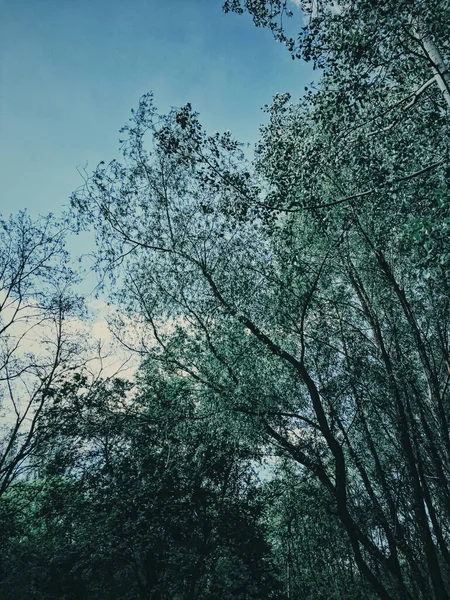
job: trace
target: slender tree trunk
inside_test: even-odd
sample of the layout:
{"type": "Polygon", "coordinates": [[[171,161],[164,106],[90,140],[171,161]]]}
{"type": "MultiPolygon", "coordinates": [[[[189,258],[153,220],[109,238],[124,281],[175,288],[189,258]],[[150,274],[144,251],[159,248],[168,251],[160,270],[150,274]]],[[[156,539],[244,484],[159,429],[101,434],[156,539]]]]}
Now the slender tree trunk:
{"type": "Polygon", "coordinates": [[[414,26],[415,36],[432,68],[438,86],[441,91],[448,106],[450,107],[450,70],[445,63],[443,58],[439,50],[431,36],[419,22],[414,26]]]}
{"type": "Polygon", "coordinates": [[[445,99],[448,106],[450,107],[450,70],[446,65],[441,54],[433,41],[429,35],[426,35],[422,40],[423,47],[428,59],[432,64],[433,71],[435,75],[437,83],[445,99]]]}

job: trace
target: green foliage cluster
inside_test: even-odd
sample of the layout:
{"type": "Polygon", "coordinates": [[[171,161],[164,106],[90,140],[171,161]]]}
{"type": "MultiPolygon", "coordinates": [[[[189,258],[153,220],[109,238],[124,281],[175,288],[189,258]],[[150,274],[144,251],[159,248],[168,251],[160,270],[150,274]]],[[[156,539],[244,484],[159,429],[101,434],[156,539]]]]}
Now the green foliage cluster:
{"type": "Polygon", "coordinates": [[[3,550],[1,564],[2,598],[95,599],[112,598],[244,598],[275,597],[278,586],[262,520],[262,500],[258,496],[247,449],[222,437],[213,446],[205,417],[194,415],[192,394],[188,381],[176,378],[168,380],[156,373],[146,375],[132,401],[127,398],[129,385],[121,380],[101,381],[89,386],[85,378],[76,375],[57,391],[52,405],[40,421],[39,446],[34,454],[35,479],[12,486],[2,499],[3,550]]]}

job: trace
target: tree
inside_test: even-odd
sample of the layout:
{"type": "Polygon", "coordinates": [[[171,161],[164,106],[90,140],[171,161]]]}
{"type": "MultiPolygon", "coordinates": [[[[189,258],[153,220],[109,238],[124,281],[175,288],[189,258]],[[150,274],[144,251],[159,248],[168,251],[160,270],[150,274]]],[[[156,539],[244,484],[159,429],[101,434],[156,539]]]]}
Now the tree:
{"type": "Polygon", "coordinates": [[[0,240],[0,399],[3,420],[0,443],[0,496],[5,492],[12,482],[29,468],[28,459],[36,443],[36,431],[44,406],[52,400],[53,389],[79,361],[79,338],[70,328],[70,317],[78,314],[81,308],[80,298],[75,295],[72,287],[76,280],[76,275],[68,265],[68,256],[64,246],[67,228],[51,216],[33,220],[24,212],[0,222],[1,235],[0,240]]]}
{"type": "Polygon", "coordinates": [[[224,12],[249,13],[257,26],[270,28],[278,40],[286,44],[293,57],[313,62],[315,67],[324,69],[324,78],[335,82],[334,94],[341,97],[350,96],[357,101],[364,101],[364,95],[371,86],[381,84],[391,87],[398,87],[404,95],[403,106],[412,98],[413,102],[430,85],[436,85],[442,94],[443,101],[450,107],[450,78],[448,62],[449,7],[438,0],[426,0],[398,2],[391,0],[379,3],[368,0],[345,0],[334,2],[319,0],[302,0],[296,3],[302,10],[303,25],[297,37],[291,36],[286,30],[287,21],[295,15],[288,0],[226,0],[223,4],[224,12]],[[414,91],[408,98],[407,92],[411,84],[414,91]]]}
{"type": "Polygon", "coordinates": [[[372,599],[376,597],[367,585],[354,565],[351,546],[340,524],[329,496],[309,474],[297,468],[292,462],[284,460],[277,467],[276,475],[265,484],[263,491],[267,529],[267,538],[272,548],[274,558],[282,575],[284,586],[288,598],[304,598],[310,600],[372,599]]]}
{"type": "Polygon", "coordinates": [[[196,395],[189,380],[175,377],[166,378],[150,364],[143,367],[134,389],[122,380],[97,381],[94,387],[79,373],[56,391],[54,404],[46,410],[41,426],[44,430],[38,453],[39,476],[33,483],[11,486],[2,510],[14,516],[9,521],[3,557],[2,597],[26,598],[30,597],[95,599],[134,598],[150,599],[281,598],[261,521],[262,508],[251,468],[249,448],[223,436],[214,439],[212,424],[204,410],[196,405],[196,395]]]}
{"type": "MultiPolygon", "coordinates": [[[[351,193],[357,183],[372,184],[380,168],[395,171],[399,166],[378,137],[367,158],[361,145],[330,172],[327,118],[331,105],[320,111],[324,90],[301,107],[286,107],[285,98],[277,99],[259,150],[256,174],[240,162],[239,145],[228,135],[206,136],[190,106],[163,117],[157,114],[149,97],[144,97],[128,128],[124,164],[100,165],[85,188],[74,195],[73,202],[84,220],[95,225],[100,245],[99,260],[110,267],[125,262],[123,304],[131,315],[140,314],[153,334],[153,345],[142,342],[139,350],[171,371],[190,377],[199,390],[202,404],[212,406],[236,432],[257,447],[269,443],[311,477],[329,500],[353,557],[348,572],[356,568],[380,598],[449,598],[448,509],[449,503],[448,354],[449,310],[444,269],[425,277],[419,247],[410,236],[411,215],[422,220],[441,206],[446,184],[444,163],[380,181],[370,193],[351,193]],[[397,193],[401,201],[391,203],[397,193]]],[[[433,151],[429,130],[442,131],[443,121],[432,121],[432,99],[409,130],[415,138],[428,140],[429,146],[408,145],[408,160],[415,166],[433,151]]],[[[391,140],[403,144],[405,131],[394,130],[391,140]]]]}

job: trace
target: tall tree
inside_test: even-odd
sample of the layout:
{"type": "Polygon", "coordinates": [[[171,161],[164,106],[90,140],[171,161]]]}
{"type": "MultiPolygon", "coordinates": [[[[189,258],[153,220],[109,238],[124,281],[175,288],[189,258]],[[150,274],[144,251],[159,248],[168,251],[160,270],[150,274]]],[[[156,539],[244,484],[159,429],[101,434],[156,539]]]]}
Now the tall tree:
{"type": "Polygon", "coordinates": [[[215,422],[198,403],[195,387],[185,378],[163,376],[152,364],[146,364],[134,387],[121,380],[99,381],[89,387],[87,378],[78,374],[55,391],[54,404],[46,410],[41,425],[44,431],[36,452],[39,476],[33,483],[12,486],[0,507],[6,532],[0,580],[1,597],[16,599],[34,597],[78,599],[159,599],[176,598],[188,600],[222,598],[281,598],[261,519],[262,507],[252,469],[253,450],[235,438],[214,434],[215,422]]]}
{"type": "Polygon", "coordinates": [[[293,57],[313,61],[314,65],[324,70],[324,75],[336,83],[335,93],[343,95],[349,94],[358,100],[363,99],[365,92],[373,83],[399,87],[407,103],[409,91],[417,96],[427,87],[432,84],[438,87],[448,108],[450,104],[450,74],[448,61],[450,12],[447,4],[438,0],[420,0],[400,2],[389,0],[379,3],[368,0],[342,0],[330,2],[326,0],[301,0],[294,2],[301,10],[302,26],[297,36],[290,33],[296,22],[286,30],[289,21],[295,14],[293,4],[290,0],[227,0],[222,4],[225,12],[249,13],[257,26],[270,28],[277,39],[286,44],[293,57]]]}
{"type": "Polygon", "coordinates": [[[69,370],[79,364],[79,337],[70,328],[70,317],[78,314],[81,309],[81,299],[74,293],[73,286],[77,278],[69,266],[68,255],[65,249],[66,226],[50,216],[34,220],[24,212],[0,222],[0,404],[3,422],[0,437],[0,497],[10,484],[29,467],[28,458],[36,443],[36,429],[44,407],[51,399],[53,387],[62,380],[69,370]]]}
{"type": "MultiPolygon", "coordinates": [[[[379,183],[376,194],[352,194],[351,187],[359,181],[367,184],[377,177],[374,152],[367,161],[360,146],[328,175],[327,113],[320,110],[320,93],[305,108],[287,107],[284,99],[277,99],[260,148],[256,175],[240,163],[239,145],[228,135],[206,136],[190,106],[164,117],[157,114],[149,97],[144,97],[132,120],[124,147],[126,162],[100,165],[85,189],[72,198],[83,219],[96,225],[100,246],[99,258],[111,266],[126,261],[124,307],[146,321],[154,339],[150,345],[144,339],[138,349],[173,372],[189,376],[201,390],[202,403],[209,404],[257,446],[264,439],[314,478],[329,498],[352,552],[354,564],[380,598],[447,598],[449,593],[448,510],[449,437],[448,422],[448,299],[445,295],[445,269],[426,279],[419,250],[409,234],[411,213],[421,219],[440,206],[446,183],[442,164],[379,183]],[[345,185],[351,190],[336,200],[336,191],[345,185]],[[391,204],[393,194],[399,194],[401,202],[391,204]],[[425,197],[422,203],[414,202],[420,192],[425,197]]],[[[420,162],[429,150],[412,146],[410,164],[420,162]]],[[[381,153],[378,160],[385,169],[398,167],[390,154],[381,153]]],[[[425,109],[423,128],[436,126],[425,109]]],[[[421,127],[413,126],[413,136],[422,136],[421,127]]]]}

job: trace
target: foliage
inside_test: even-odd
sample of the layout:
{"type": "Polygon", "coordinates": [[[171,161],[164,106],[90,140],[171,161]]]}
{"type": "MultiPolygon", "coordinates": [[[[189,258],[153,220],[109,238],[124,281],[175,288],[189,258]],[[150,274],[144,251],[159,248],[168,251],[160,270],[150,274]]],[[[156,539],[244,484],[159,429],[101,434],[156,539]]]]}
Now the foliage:
{"type": "Polygon", "coordinates": [[[288,37],[283,20],[290,8],[284,0],[226,1],[225,11],[250,12],[258,26],[268,26],[295,56],[313,60],[323,78],[296,104],[285,93],[274,97],[253,164],[245,163],[240,144],[228,133],[207,135],[191,105],[159,115],[150,94],[144,96],[123,133],[123,160],[101,165],[71,199],[78,225],[96,230],[98,269],[110,275],[114,299],[124,317],[116,323],[116,335],[143,357],[136,383],[112,380],[90,382],[81,372],[50,387],[52,401],[43,404],[29,453],[36,480],[12,484],[2,498],[2,525],[7,541],[0,588],[28,598],[298,598],[442,600],[450,597],[450,394],[449,213],[448,112],[450,106],[448,6],[440,2],[372,2],[368,0],[301,3],[305,22],[298,39],[288,37]],[[30,574],[24,585],[14,562],[30,574]],[[131,323],[140,323],[134,337],[128,335],[131,323]]]}
{"type": "Polygon", "coordinates": [[[196,413],[188,380],[174,378],[170,380],[147,370],[142,376],[140,391],[132,399],[128,384],[120,380],[99,382],[88,388],[86,379],[77,376],[57,391],[54,405],[47,412],[42,426],[47,434],[39,450],[39,478],[32,483],[14,485],[2,505],[4,513],[9,513],[8,524],[0,588],[4,598],[204,598],[276,598],[277,584],[261,522],[261,508],[246,451],[221,437],[214,445],[202,415],[196,413]],[[19,560],[22,569],[11,568],[19,560]]]}
{"type": "MultiPolygon", "coordinates": [[[[445,598],[448,582],[447,475],[449,467],[448,392],[448,299],[445,295],[446,270],[438,267],[433,278],[426,278],[414,237],[408,235],[411,217],[425,219],[446,189],[444,162],[435,160],[446,121],[433,118],[433,98],[414,119],[393,131],[387,142],[376,136],[363,152],[344,153],[353,141],[344,140],[336,165],[329,165],[330,138],[336,146],[336,137],[322,102],[328,89],[298,107],[286,105],[286,98],[276,101],[260,145],[256,173],[235,163],[236,143],[227,146],[219,136],[207,137],[190,107],[159,117],[146,96],[132,120],[124,164],[98,168],[90,182],[89,195],[81,191],[72,199],[84,219],[95,224],[100,240],[100,264],[114,266],[111,257],[126,257],[124,309],[143,318],[154,335],[152,346],[142,344],[139,349],[171,372],[191,377],[200,397],[229,422],[233,417],[237,434],[259,446],[263,439],[314,476],[330,497],[353,554],[354,565],[381,598],[445,598]],[[151,154],[142,150],[147,133],[153,141],[151,154]],[[229,207],[245,206],[245,211],[230,212],[229,207]]],[[[346,105],[337,112],[346,115],[346,105]]]]}
{"type": "Polygon", "coordinates": [[[73,289],[78,277],[68,265],[68,255],[65,249],[66,226],[51,216],[34,220],[25,213],[20,213],[15,217],[0,221],[0,405],[3,421],[0,431],[0,496],[6,491],[9,485],[29,468],[28,458],[35,445],[35,432],[44,406],[51,402],[53,386],[61,382],[70,370],[80,365],[80,336],[71,331],[70,320],[82,312],[82,301],[73,289]]]}

